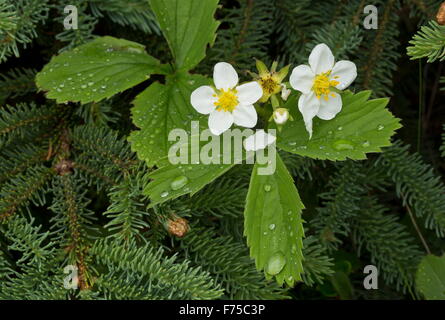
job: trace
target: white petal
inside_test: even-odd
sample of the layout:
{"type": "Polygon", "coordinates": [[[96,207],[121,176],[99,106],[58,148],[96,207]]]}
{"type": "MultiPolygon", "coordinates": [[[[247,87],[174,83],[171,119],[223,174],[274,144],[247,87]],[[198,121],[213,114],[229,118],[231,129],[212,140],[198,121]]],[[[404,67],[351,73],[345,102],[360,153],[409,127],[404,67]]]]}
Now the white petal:
{"type": "Polygon", "coordinates": [[[281,84],[282,89],[282,93],[281,96],[284,101],[287,101],[288,98],[291,93],[291,90],[287,88],[285,84],[281,84]]]}
{"type": "Polygon", "coordinates": [[[312,136],[312,120],[318,112],[320,107],[320,100],[318,99],[317,98],[313,92],[309,93],[311,94],[306,95],[302,94],[298,102],[298,107],[303,116],[303,119],[305,123],[306,128],[309,134],[309,138],[313,137],[312,136]]]}
{"type": "Polygon", "coordinates": [[[342,90],[346,89],[356,78],[357,76],[357,70],[356,66],[353,62],[345,60],[344,60],[337,62],[332,70],[332,72],[330,77],[333,81],[334,80],[341,82],[336,86],[337,89],[342,90]],[[339,78],[334,78],[337,77],[339,78]]]}
{"type": "Polygon", "coordinates": [[[231,127],[233,123],[233,116],[230,112],[214,110],[211,114],[210,112],[209,121],[209,126],[210,132],[211,132],[216,136],[218,136],[225,131],[231,127]]]}
{"type": "Polygon", "coordinates": [[[263,95],[263,91],[260,84],[257,82],[253,81],[239,86],[235,89],[238,91],[237,96],[240,104],[247,105],[251,105],[258,101],[262,96],[263,95]]]}
{"type": "Polygon", "coordinates": [[[224,62],[220,62],[215,65],[214,70],[213,78],[216,88],[220,90],[223,89],[225,90],[233,88],[238,84],[238,75],[236,71],[233,66],[228,63],[224,62]]]}
{"type": "Polygon", "coordinates": [[[311,53],[309,57],[309,64],[313,72],[317,75],[326,72],[333,69],[335,59],[330,49],[326,44],[322,43],[315,46],[311,53]]]}
{"type": "Polygon", "coordinates": [[[214,102],[216,102],[217,98],[213,96],[216,92],[209,86],[201,86],[192,92],[191,97],[191,102],[192,106],[196,109],[196,111],[202,114],[208,114],[212,112],[215,108],[214,102]]]}
{"type": "Polygon", "coordinates": [[[265,149],[267,146],[272,144],[276,141],[276,137],[268,133],[265,133],[263,129],[259,130],[254,134],[245,139],[244,144],[244,148],[248,151],[256,151],[261,149],[265,149]]]}
{"type": "Polygon", "coordinates": [[[305,65],[301,65],[294,68],[290,77],[290,83],[292,87],[293,88],[305,94],[307,94],[310,92],[314,82],[315,75],[309,66],[305,65]]]}
{"type": "Polygon", "coordinates": [[[208,123],[210,131],[215,135],[219,135],[227,130],[232,126],[233,122],[233,116],[230,112],[214,110],[210,115],[209,118],[208,123]]]}
{"type": "Polygon", "coordinates": [[[336,93],[331,93],[336,96],[332,97],[330,94],[328,101],[327,101],[322,97],[320,100],[320,106],[319,110],[317,114],[318,117],[324,120],[329,120],[333,119],[336,115],[336,114],[340,112],[342,108],[342,100],[340,95],[336,93]]]}
{"type": "Polygon", "coordinates": [[[234,119],[234,123],[239,126],[250,128],[254,127],[257,123],[257,113],[253,105],[238,105],[232,113],[234,119]]]}

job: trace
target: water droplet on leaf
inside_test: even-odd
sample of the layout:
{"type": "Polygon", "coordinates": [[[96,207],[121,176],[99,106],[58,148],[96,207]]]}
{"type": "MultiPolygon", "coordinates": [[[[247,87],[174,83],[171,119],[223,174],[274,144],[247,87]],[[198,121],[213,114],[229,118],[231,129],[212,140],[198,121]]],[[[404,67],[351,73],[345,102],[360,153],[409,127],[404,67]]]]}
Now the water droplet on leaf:
{"type": "Polygon", "coordinates": [[[170,186],[172,190],[178,190],[184,187],[188,182],[188,178],[185,176],[178,176],[180,177],[176,177],[171,183],[170,186]]]}
{"type": "Polygon", "coordinates": [[[353,150],[354,148],[353,144],[350,141],[346,140],[338,140],[333,143],[334,150],[335,149],[339,151],[344,150],[353,150]]]}
{"type": "Polygon", "coordinates": [[[271,275],[276,275],[280,273],[284,267],[286,263],[286,259],[282,252],[277,252],[270,257],[266,266],[266,272],[271,275]]]}

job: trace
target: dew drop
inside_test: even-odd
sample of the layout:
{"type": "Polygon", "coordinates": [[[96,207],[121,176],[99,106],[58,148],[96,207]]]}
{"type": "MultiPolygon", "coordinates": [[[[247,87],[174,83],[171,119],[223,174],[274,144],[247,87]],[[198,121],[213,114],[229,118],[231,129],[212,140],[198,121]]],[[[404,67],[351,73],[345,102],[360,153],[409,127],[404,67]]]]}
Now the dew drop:
{"type": "Polygon", "coordinates": [[[163,198],[167,197],[167,196],[170,194],[166,191],[163,192],[159,195],[163,198]]]}
{"type": "Polygon", "coordinates": [[[188,182],[188,178],[185,176],[178,176],[180,177],[176,177],[171,183],[170,186],[172,190],[178,190],[184,187],[188,182]]]}
{"type": "Polygon", "coordinates": [[[274,254],[269,258],[269,259],[266,266],[266,272],[271,275],[276,275],[280,273],[284,267],[286,263],[286,259],[282,252],[278,252],[274,254]]]}
{"type": "Polygon", "coordinates": [[[369,141],[365,141],[362,143],[362,147],[369,147],[370,146],[370,142],[369,141]]]}
{"type": "Polygon", "coordinates": [[[377,130],[380,131],[384,129],[384,126],[380,124],[379,126],[378,124],[377,130]]]}
{"type": "Polygon", "coordinates": [[[81,85],[82,90],[83,89],[87,88],[87,85],[81,85]]]}
{"type": "Polygon", "coordinates": [[[338,131],[342,131],[343,129],[342,125],[341,127],[340,125],[337,129],[338,131]]]}
{"type": "Polygon", "coordinates": [[[268,192],[271,190],[271,186],[269,185],[265,185],[264,188],[265,191],[268,192]]]}
{"type": "Polygon", "coordinates": [[[345,140],[338,140],[333,143],[333,147],[334,149],[339,151],[344,150],[353,150],[354,148],[353,144],[349,141],[345,140]]]}
{"type": "Polygon", "coordinates": [[[270,230],[274,230],[276,226],[275,224],[270,224],[269,227],[270,230]]]}

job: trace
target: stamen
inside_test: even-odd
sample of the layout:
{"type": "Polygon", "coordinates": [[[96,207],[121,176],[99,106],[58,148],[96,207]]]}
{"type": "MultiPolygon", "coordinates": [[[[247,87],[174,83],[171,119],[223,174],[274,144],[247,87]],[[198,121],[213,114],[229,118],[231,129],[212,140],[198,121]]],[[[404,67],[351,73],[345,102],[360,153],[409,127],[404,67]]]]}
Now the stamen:
{"type": "MultiPolygon", "coordinates": [[[[327,102],[329,98],[329,94],[331,93],[331,87],[333,87],[337,86],[340,82],[335,80],[331,80],[329,76],[332,72],[330,71],[324,73],[318,74],[315,78],[313,86],[313,91],[319,100],[322,95],[327,102]]],[[[338,79],[340,77],[336,76],[335,75],[334,79],[338,79]]],[[[335,94],[332,93],[331,96],[335,98],[335,94]]]]}
{"type": "Polygon", "coordinates": [[[232,112],[239,103],[238,100],[236,93],[237,95],[237,90],[233,89],[229,89],[226,91],[222,88],[218,96],[220,98],[213,104],[216,106],[216,110],[221,111],[227,111],[232,112]]]}
{"type": "Polygon", "coordinates": [[[263,90],[264,91],[269,94],[272,94],[278,92],[281,88],[279,82],[277,82],[269,73],[268,75],[260,79],[260,83],[263,90]]]}

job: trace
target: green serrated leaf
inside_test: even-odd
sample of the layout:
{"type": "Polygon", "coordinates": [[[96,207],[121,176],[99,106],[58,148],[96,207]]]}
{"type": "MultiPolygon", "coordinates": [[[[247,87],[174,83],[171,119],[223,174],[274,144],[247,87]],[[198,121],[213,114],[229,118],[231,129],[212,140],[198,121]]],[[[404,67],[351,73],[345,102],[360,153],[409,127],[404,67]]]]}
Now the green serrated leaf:
{"type": "Polygon", "coordinates": [[[149,196],[151,202],[151,206],[159,204],[186,194],[193,195],[205,186],[229,170],[234,165],[172,165],[170,164],[155,171],[148,176],[153,180],[144,188],[144,194],[149,196]]]}
{"type": "Polygon", "coordinates": [[[109,36],[96,39],[88,43],[54,57],[50,61],[36,77],[36,83],[40,90],[47,91],[47,98],[56,99],[57,103],[73,102],[90,103],[105,99],[134,86],[148,79],[151,74],[164,74],[168,72],[168,68],[146,53],[143,45],[123,39],[118,39],[109,36]]]}
{"type": "Polygon", "coordinates": [[[218,4],[218,0],[150,0],[150,5],[156,16],[163,33],[168,43],[176,62],[176,69],[189,71],[196,66],[205,56],[206,45],[213,44],[215,37],[215,32],[220,24],[213,18],[218,4]]]}
{"type": "Polygon", "coordinates": [[[139,159],[146,161],[149,167],[159,164],[168,165],[168,149],[177,142],[168,140],[170,132],[175,129],[184,129],[191,140],[192,121],[199,121],[199,125],[197,129],[202,130],[207,129],[207,117],[196,112],[191,105],[190,100],[191,93],[199,86],[208,84],[209,80],[202,76],[179,73],[174,76],[169,76],[165,85],[156,82],[137,96],[133,103],[132,116],[134,124],[142,130],[132,132],[128,140],[132,143],[132,150],[137,152],[139,159]]]}
{"type": "Polygon", "coordinates": [[[255,258],[257,270],[264,270],[267,278],[274,276],[279,284],[287,283],[292,287],[296,281],[300,281],[303,269],[302,264],[303,257],[302,252],[302,241],[304,234],[301,212],[304,208],[293,180],[278,154],[275,174],[269,175],[258,175],[258,169],[262,166],[255,164],[250,183],[244,215],[245,221],[244,233],[247,237],[247,242],[250,248],[250,255],[255,258]]]}
{"type": "Polygon", "coordinates": [[[381,148],[392,144],[390,140],[396,129],[401,128],[400,119],[396,118],[385,108],[388,102],[387,98],[369,100],[370,91],[363,91],[356,94],[347,91],[342,93],[343,106],[342,110],[334,119],[327,121],[315,117],[313,123],[313,136],[310,140],[301,115],[297,106],[297,96],[293,96],[287,101],[286,105],[295,121],[288,121],[278,135],[277,146],[285,151],[317,159],[329,160],[366,159],[366,153],[381,152],[381,148]]]}
{"type": "Polygon", "coordinates": [[[424,257],[419,265],[416,275],[416,285],[418,290],[424,295],[427,300],[445,300],[445,255],[439,257],[431,255],[428,255],[424,257]]]}

